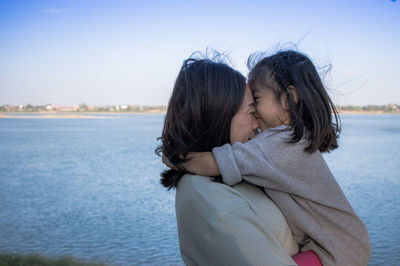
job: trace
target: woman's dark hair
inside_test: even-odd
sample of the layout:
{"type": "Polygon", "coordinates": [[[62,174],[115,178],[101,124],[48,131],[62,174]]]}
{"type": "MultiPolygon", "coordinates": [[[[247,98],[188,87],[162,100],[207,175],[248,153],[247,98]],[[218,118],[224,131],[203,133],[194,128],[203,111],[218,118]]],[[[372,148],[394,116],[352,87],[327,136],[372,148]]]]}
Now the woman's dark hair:
{"type": "Polygon", "coordinates": [[[340,119],[337,111],[325,88],[317,71],[311,60],[305,55],[299,52],[291,50],[277,52],[260,60],[259,54],[254,54],[250,56],[247,62],[250,72],[248,78],[248,84],[251,89],[258,87],[273,91],[279,103],[282,95],[286,91],[293,133],[291,141],[296,142],[300,141],[305,133],[304,128],[310,131],[306,135],[310,143],[305,149],[305,151],[311,153],[318,150],[321,152],[328,152],[338,147],[337,139],[340,132],[340,119]],[[288,86],[294,86],[297,92],[299,98],[297,104],[290,91],[288,86]],[[332,113],[336,121],[332,121],[332,113]]]}
{"type": "Polygon", "coordinates": [[[189,152],[200,152],[211,151],[213,148],[230,142],[230,131],[231,121],[233,117],[238,111],[244,98],[246,81],[244,76],[230,67],[226,64],[215,59],[196,59],[192,57],[184,61],[175,83],[172,95],[169,102],[163,130],[161,138],[162,144],[155,150],[158,155],[163,154],[167,160],[180,170],[171,169],[161,173],[161,184],[169,189],[177,186],[180,179],[186,172],[181,166],[184,162],[188,161],[187,156],[189,152]]]}

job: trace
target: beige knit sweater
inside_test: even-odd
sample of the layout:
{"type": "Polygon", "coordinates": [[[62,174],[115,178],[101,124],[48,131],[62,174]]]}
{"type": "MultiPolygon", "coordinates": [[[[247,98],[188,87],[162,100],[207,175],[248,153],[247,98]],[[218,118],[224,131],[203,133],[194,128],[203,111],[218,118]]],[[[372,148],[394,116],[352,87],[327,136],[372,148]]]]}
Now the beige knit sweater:
{"type": "Polygon", "coordinates": [[[301,246],[301,251],[312,250],[316,252],[324,265],[367,265],[371,252],[368,234],[366,227],[352,208],[328,167],[320,152],[310,154],[303,151],[308,142],[304,139],[297,143],[288,143],[292,132],[283,125],[263,132],[247,143],[236,143],[232,145],[227,144],[213,149],[213,153],[224,181],[227,185],[234,185],[244,179],[251,183],[264,187],[266,193],[275,203],[285,216],[297,242],[301,246]]]}

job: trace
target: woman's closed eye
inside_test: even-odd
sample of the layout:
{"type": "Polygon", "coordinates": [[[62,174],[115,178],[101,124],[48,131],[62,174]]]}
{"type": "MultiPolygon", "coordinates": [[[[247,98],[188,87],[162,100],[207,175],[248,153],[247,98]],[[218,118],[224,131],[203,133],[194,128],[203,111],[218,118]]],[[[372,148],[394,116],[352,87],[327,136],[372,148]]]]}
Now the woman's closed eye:
{"type": "Polygon", "coordinates": [[[248,114],[253,115],[255,115],[255,102],[251,102],[248,106],[249,110],[248,108],[248,114]]]}

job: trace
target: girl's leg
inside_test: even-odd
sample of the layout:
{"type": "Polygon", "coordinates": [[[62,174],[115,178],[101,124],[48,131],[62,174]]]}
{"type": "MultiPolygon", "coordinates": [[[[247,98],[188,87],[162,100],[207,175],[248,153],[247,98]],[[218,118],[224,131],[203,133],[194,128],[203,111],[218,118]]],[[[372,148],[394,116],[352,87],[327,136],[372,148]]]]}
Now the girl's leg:
{"type": "Polygon", "coordinates": [[[322,266],[322,264],[318,256],[314,251],[310,250],[309,251],[301,252],[294,256],[293,255],[293,260],[300,266],[322,266]]]}

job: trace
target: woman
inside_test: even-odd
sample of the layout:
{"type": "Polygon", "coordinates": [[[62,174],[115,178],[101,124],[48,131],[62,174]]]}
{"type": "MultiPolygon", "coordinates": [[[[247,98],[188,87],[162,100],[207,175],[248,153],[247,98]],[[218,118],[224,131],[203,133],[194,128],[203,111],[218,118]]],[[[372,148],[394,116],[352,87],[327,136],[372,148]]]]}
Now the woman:
{"type": "Polygon", "coordinates": [[[246,88],[245,77],[225,64],[214,60],[189,58],[185,60],[176,81],[167,112],[162,137],[162,145],[156,149],[176,168],[162,172],[161,184],[169,188],[176,187],[176,212],[181,254],[186,264],[215,265],[296,265],[290,257],[298,252],[298,247],[282,214],[270,200],[260,199],[267,196],[257,187],[244,182],[233,187],[229,187],[218,182],[219,178],[212,178],[187,174],[181,165],[187,161],[189,152],[211,151],[213,147],[220,146],[226,143],[245,142],[253,137],[258,126],[254,113],[254,104],[250,89],[246,88]]]}

